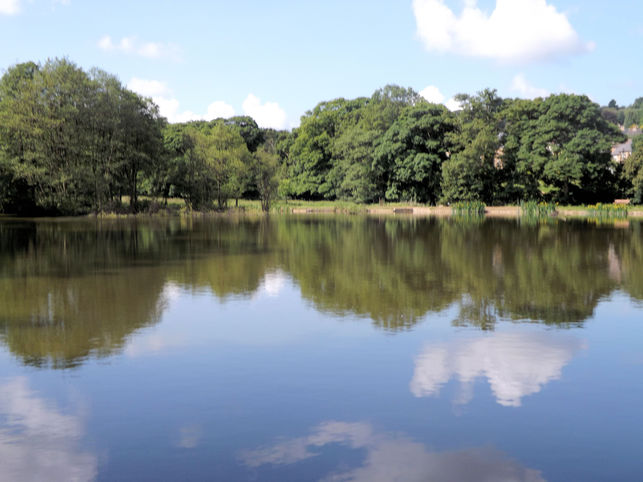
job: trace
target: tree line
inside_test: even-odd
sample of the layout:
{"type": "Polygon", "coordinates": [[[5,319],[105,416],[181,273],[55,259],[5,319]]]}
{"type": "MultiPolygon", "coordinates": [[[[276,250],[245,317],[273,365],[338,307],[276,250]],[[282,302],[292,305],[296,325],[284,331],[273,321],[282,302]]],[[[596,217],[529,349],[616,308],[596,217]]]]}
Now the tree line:
{"type": "Polygon", "coordinates": [[[390,85],[376,91],[371,97],[323,101],[302,116],[300,126],[291,132],[260,128],[252,118],[245,116],[170,125],[152,101],[129,90],[114,76],[99,69],[85,71],[67,59],[54,59],[41,64],[30,62],[10,66],[0,80],[0,212],[34,214],[80,214],[93,212],[134,211],[149,208],[151,198],[161,204],[169,198],[182,198],[190,210],[224,209],[232,199],[259,198],[265,211],[276,197],[315,200],[350,200],[362,203],[396,201],[436,204],[470,200],[499,205],[534,200],[574,204],[601,202],[627,197],[639,203],[643,200],[643,141],[635,138],[633,155],[623,163],[613,163],[610,152],[612,145],[627,139],[616,124],[622,109],[623,121],[633,119],[643,108],[643,97],[627,108],[600,107],[585,96],[562,94],[532,100],[502,99],[495,90],[484,90],[474,95],[459,95],[460,110],[452,112],[442,105],[429,103],[411,89],[390,85]]]}

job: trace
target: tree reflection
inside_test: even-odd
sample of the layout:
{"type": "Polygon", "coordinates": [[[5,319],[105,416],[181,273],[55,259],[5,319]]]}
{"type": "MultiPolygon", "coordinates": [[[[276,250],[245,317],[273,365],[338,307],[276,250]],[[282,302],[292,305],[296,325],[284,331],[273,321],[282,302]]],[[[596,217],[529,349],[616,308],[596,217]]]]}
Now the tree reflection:
{"type": "Polygon", "coordinates": [[[299,286],[302,296],[322,311],[340,315],[352,314],[372,320],[377,327],[392,331],[410,329],[428,313],[456,306],[455,324],[493,330],[498,319],[552,324],[558,326],[578,326],[591,317],[598,302],[619,288],[643,301],[643,230],[639,221],[593,227],[581,222],[559,222],[525,225],[515,221],[488,220],[479,224],[453,219],[429,219],[346,217],[284,217],[272,218],[185,218],[146,220],[0,221],[0,337],[13,353],[27,363],[39,366],[72,367],[91,356],[105,356],[118,352],[133,332],[160,319],[165,305],[164,287],[169,282],[185,290],[210,292],[219,300],[253,295],[270,273],[283,273],[299,286]]]}
{"type": "Polygon", "coordinates": [[[280,241],[286,245],[282,250],[284,267],[300,285],[302,296],[312,301],[319,310],[342,314],[351,313],[371,318],[377,326],[391,330],[405,329],[412,326],[429,311],[436,311],[445,308],[456,298],[457,288],[446,282],[446,267],[440,255],[440,228],[438,222],[398,221],[394,219],[377,220],[364,218],[347,218],[338,220],[313,220],[280,224],[280,241]]]}

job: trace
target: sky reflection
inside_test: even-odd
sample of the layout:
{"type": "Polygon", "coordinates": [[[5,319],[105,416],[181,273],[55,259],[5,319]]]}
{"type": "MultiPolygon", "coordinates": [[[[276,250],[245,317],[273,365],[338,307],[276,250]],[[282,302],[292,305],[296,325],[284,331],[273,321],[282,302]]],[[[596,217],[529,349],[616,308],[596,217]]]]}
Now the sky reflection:
{"type": "Polygon", "coordinates": [[[352,450],[361,449],[367,453],[359,466],[345,470],[334,471],[320,480],[333,481],[368,481],[372,482],[402,480],[410,482],[431,480],[440,481],[513,481],[540,482],[544,480],[539,471],[524,467],[501,452],[491,448],[477,448],[455,451],[434,452],[427,449],[424,445],[404,436],[378,433],[367,423],[351,423],[336,421],[327,421],[314,428],[309,435],[280,441],[273,445],[240,453],[240,459],[247,467],[256,468],[266,465],[283,466],[293,464],[315,457],[322,456],[323,449],[330,444],[338,444],[352,450]]]}
{"type": "Polygon", "coordinates": [[[15,377],[0,383],[0,417],[4,422],[0,429],[0,480],[5,481],[91,481],[97,476],[97,459],[95,455],[81,450],[78,443],[84,432],[83,423],[79,415],[63,414],[51,403],[37,395],[29,386],[26,377],[15,377]]]}
{"type": "Polygon", "coordinates": [[[504,406],[519,407],[524,397],[537,393],[550,381],[560,379],[563,368],[584,345],[583,341],[575,337],[551,332],[507,332],[481,336],[477,338],[457,340],[441,344],[427,344],[422,352],[415,360],[415,369],[410,385],[411,392],[417,397],[437,396],[444,385],[455,377],[460,381],[461,391],[456,403],[463,404],[470,402],[473,395],[472,385],[478,377],[486,378],[498,403],[504,406]]]}

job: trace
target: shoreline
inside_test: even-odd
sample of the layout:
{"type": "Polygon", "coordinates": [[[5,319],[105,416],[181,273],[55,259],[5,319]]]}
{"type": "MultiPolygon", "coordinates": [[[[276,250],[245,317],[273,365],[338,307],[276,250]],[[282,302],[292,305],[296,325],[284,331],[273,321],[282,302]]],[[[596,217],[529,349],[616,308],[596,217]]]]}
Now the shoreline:
{"type": "MultiPolygon", "coordinates": [[[[0,214],[0,220],[70,220],[93,219],[99,220],[120,219],[153,219],[209,217],[284,215],[341,215],[425,217],[447,218],[453,216],[451,206],[427,206],[396,204],[387,206],[365,205],[348,205],[341,202],[334,206],[332,202],[320,202],[321,206],[316,202],[297,201],[289,203],[278,203],[266,214],[253,205],[251,201],[247,201],[248,205],[229,208],[223,211],[191,211],[170,209],[154,212],[89,214],[73,216],[23,216],[7,214],[0,214]]],[[[564,206],[559,208],[549,217],[564,219],[591,219],[595,218],[620,220],[625,219],[643,219],[643,206],[637,206],[630,209],[626,218],[597,216],[586,206],[564,206]]],[[[514,219],[520,218],[522,214],[520,206],[509,206],[489,206],[485,207],[484,217],[514,219]]]]}

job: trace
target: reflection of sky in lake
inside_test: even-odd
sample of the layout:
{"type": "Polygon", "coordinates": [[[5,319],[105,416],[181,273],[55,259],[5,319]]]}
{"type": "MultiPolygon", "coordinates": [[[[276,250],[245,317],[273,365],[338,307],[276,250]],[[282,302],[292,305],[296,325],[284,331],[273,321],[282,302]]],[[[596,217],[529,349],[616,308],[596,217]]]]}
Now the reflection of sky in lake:
{"type": "Polygon", "coordinates": [[[94,479],[97,474],[97,457],[83,450],[79,443],[84,431],[82,419],[77,415],[63,413],[54,405],[41,397],[30,388],[26,377],[15,377],[10,379],[0,381],[0,419],[3,423],[0,427],[0,481],[49,481],[54,482],[79,481],[88,481],[94,479]]]}
{"type": "Polygon", "coordinates": [[[562,369],[582,346],[582,342],[575,337],[547,332],[533,333],[510,332],[485,335],[471,339],[465,339],[443,344],[427,344],[422,353],[416,358],[414,375],[410,384],[411,392],[417,397],[439,395],[440,388],[455,376],[462,384],[462,391],[458,403],[467,404],[472,396],[472,384],[477,377],[486,377],[499,405],[520,407],[522,398],[538,392],[549,382],[560,378],[562,369]]]}
{"type": "Polygon", "coordinates": [[[489,448],[478,448],[454,451],[435,452],[427,449],[424,445],[404,436],[378,433],[368,423],[352,423],[329,421],[314,428],[308,436],[279,441],[272,445],[253,450],[241,451],[240,460],[249,467],[256,468],[267,465],[277,466],[295,464],[316,457],[322,457],[326,446],[337,444],[353,450],[362,449],[365,453],[362,463],[353,468],[336,469],[320,480],[335,481],[383,482],[396,480],[409,482],[430,480],[443,481],[519,481],[540,482],[544,481],[539,471],[526,468],[499,451],[489,448]]]}

